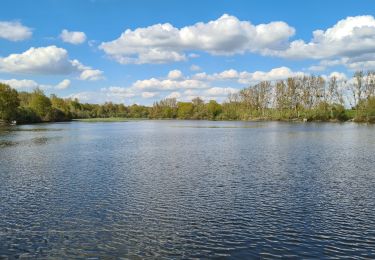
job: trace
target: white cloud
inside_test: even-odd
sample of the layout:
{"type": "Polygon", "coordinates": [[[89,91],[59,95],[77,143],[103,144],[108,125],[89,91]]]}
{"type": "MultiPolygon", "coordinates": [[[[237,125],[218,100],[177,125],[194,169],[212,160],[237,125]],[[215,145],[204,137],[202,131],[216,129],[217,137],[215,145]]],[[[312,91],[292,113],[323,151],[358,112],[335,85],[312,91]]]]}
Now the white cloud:
{"type": "Polygon", "coordinates": [[[233,94],[238,92],[240,90],[238,89],[237,89],[229,87],[225,88],[219,87],[212,87],[214,88],[207,89],[205,92],[205,94],[212,96],[228,96],[228,94],[233,94]]]}
{"type": "Polygon", "coordinates": [[[232,87],[224,87],[216,85],[222,82],[229,82],[233,86],[240,86],[242,87],[257,83],[261,81],[272,81],[285,79],[289,77],[299,76],[303,76],[304,72],[295,72],[286,67],[279,67],[266,72],[262,71],[249,72],[245,71],[240,72],[233,69],[226,70],[219,73],[209,74],[204,72],[195,74],[191,76],[184,76],[180,70],[173,70],[168,73],[167,79],[159,78],[153,78],[141,80],[138,80],[126,89],[131,89],[136,93],[140,91],[155,92],[163,91],[192,90],[207,90],[208,92],[200,92],[201,94],[214,96],[220,93],[227,95],[236,91],[236,89],[232,87]]]}
{"type": "Polygon", "coordinates": [[[135,95],[134,91],[132,89],[115,86],[112,86],[108,88],[102,88],[101,91],[103,93],[108,97],[114,96],[123,98],[127,98],[134,97],[135,95]]]}
{"type": "Polygon", "coordinates": [[[8,21],[0,21],[0,38],[12,41],[21,41],[30,38],[32,35],[32,29],[25,26],[20,23],[21,22],[15,21],[10,22],[8,21]]]}
{"type": "Polygon", "coordinates": [[[38,83],[33,80],[23,79],[22,80],[12,79],[6,80],[0,79],[0,82],[8,85],[15,89],[25,89],[29,88],[33,89],[38,87],[39,85],[38,83]]]}
{"type": "Polygon", "coordinates": [[[79,78],[82,80],[87,80],[94,81],[98,80],[103,79],[103,72],[100,70],[88,69],[86,69],[82,71],[79,78]]]}
{"type": "Polygon", "coordinates": [[[313,32],[313,37],[311,41],[306,43],[304,40],[298,40],[291,42],[288,49],[279,51],[272,51],[268,53],[287,58],[301,58],[324,59],[335,57],[354,57],[366,53],[371,53],[375,52],[375,20],[373,16],[368,15],[364,16],[347,17],[347,18],[339,21],[332,27],[325,30],[317,30],[313,32]]]}
{"type": "Polygon", "coordinates": [[[181,98],[182,94],[181,96],[181,93],[177,92],[172,92],[165,97],[166,98],[174,98],[178,99],[181,98]]]}
{"type": "Polygon", "coordinates": [[[142,92],[141,95],[142,98],[149,99],[147,98],[152,98],[159,95],[159,93],[157,92],[142,92]]]}
{"type": "Polygon", "coordinates": [[[205,90],[201,90],[193,89],[195,90],[189,89],[184,91],[179,99],[180,100],[186,101],[190,101],[194,98],[199,97],[205,101],[207,102],[210,100],[215,100],[219,102],[223,102],[227,98],[229,94],[233,94],[239,92],[240,89],[228,87],[213,87],[205,90]]]}
{"type": "Polygon", "coordinates": [[[332,78],[335,77],[338,82],[344,82],[348,80],[348,78],[345,73],[335,71],[333,72],[332,72],[328,75],[323,74],[321,75],[324,80],[328,81],[332,78]]]}
{"type": "Polygon", "coordinates": [[[81,92],[72,94],[65,97],[66,98],[77,99],[81,102],[99,103],[103,103],[108,100],[103,99],[103,95],[98,95],[98,92],[88,91],[86,92],[81,92]]]}
{"type": "Polygon", "coordinates": [[[329,78],[333,78],[334,77],[339,81],[343,81],[347,80],[347,78],[346,74],[339,72],[332,72],[329,76],[329,78]]]}
{"type": "Polygon", "coordinates": [[[176,80],[181,79],[183,75],[181,71],[179,70],[173,70],[168,73],[168,78],[172,80],[176,80]]]}
{"type": "Polygon", "coordinates": [[[248,83],[250,84],[255,82],[266,81],[270,81],[286,79],[286,78],[298,76],[302,76],[305,74],[302,72],[295,72],[290,69],[291,68],[285,67],[281,67],[277,68],[274,68],[267,72],[260,71],[252,72],[254,73],[242,72],[240,73],[240,77],[239,82],[244,84],[248,83]]]}
{"type": "MultiPolygon", "coordinates": [[[[248,21],[241,21],[234,16],[225,14],[216,20],[205,23],[201,22],[179,29],[168,23],[158,24],[143,28],[138,28],[134,30],[127,29],[119,38],[109,42],[103,42],[99,47],[108,55],[120,63],[124,64],[131,63],[141,64],[146,63],[162,63],[186,60],[186,52],[194,50],[207,52],[216,55],[230,55],[247,52],[263,52],[269,50],[278,50],[284,47],[287,40],[294,34],[295,30],[284,22],[273,22],[266,24],[253,25],[248,21]]],[[[190,57],[195,54],[189,53],[190,57]]]]}
{"type": "Polygon", "coordinates": [[[101,88],[100,93],[93,91],[88,91],[71,94],[72,95],[67,96],[67,98],[77,99],[81,102],[98,103],[110,102],[119,103],[125,103],[129,101],[132,97],[136,96],[132,89],[114,86],[112,86],[107,88],[101,88]]]}
{"type": "Polygon", "coordinates": [[[365,70],[374,70],[375,68],[375,53],[371,53],[367,54],[359,55],[355,57],[343,57],[338,59],[328,60],[323,60],[321,61],[316,65],[309,67],[309,70],[314,71],[323,71],[330,67],[341,66],[343,66],[348,69],[352,71],[365,70]]]}
{"type": "Polygon", "coordinates": [[[19,79],[10,79],[6,80],[0,79],[0,83],[1,82],[10,86],[15,89],[28,90],[38,88],[46,90],[47,89],[54,89],[59,90],[66,89],[71,86],[69,85],[71,84],[70,80],[66,79],[62,80],[62,81],[55,85],[45,84],[40,84],[33,80],[25,79],[17,80],[19,79]]]}
{"type": "Polygon", "coordinates": [[[103,72],[84,65],[77,60],[70,60],[66,50],[53,45],[51,46],[35,48],[33,47],[20,54],[11,54],[6,57],[0,57],[0,71],[2,72],[24,74],[61,75],[65,75],[73,73],[80,73],[80,79],[85,80],[94,80],[101,79],[103,72]]]}
{"type": "Polygon", "coordinates": [[[166,80],[151,78],[152,79],[141,80],[137,80],[132,86],[133,88],[141,90],[175,90],[179,89],[196,88],[207,88],[207,84],[204,82],[197,80],[193,79],[175,80],[166,79],[166,80]]]}
{"type": "Polygon", "coordinates": [[[74,31],[69,31],[65,29],[61,31],[60,37],[62,40],[63,41],[68,43],[75,44],[75,45],[84,43],[86,40],[86,35],[84,32],[74,31]]]}
{"type": "Polygon", "coordinates": [[[290,68],[286,67],[279,67],[266,72],[264,71],[258,71],[252,72],[244,71],[240,72],[236,70],[232,69],[226,70],[219,73],[209,74],[203,73],[205,72],[195,74],[192,78],[197,80],[206,81],[225,81],[229,80],[236,81],[241,84],[253,84],[257,83],[261,81],[272,81],[285,79],[289,77],[301,76],[305,74],[302,72],[293,72],[290,68]]]}
{"type": "Polygon", "coordinates": [[[57,84],[55,88],[58,89],[62,90],[65,89],[69,88],[71,84],[71,81],[68,79],[64,79],[64,80],[57,84]]]}
{"type": "Polygon", "coordinates": [[[229,69],[231,70],[227,70],[222,72],[218,74],[216,74],[219,79],[235,79],[239,77],[239,73],[235,70],[233,69],[229,69]]]}
{"type": "Polygon", "coordinates": [[[192,76],[192,79],[201,80],[209,80],[210,78],[210,76],[205,72],[199,72],[201,73],[197,73],[192,76]]]}
{"type": "Polygon", "coordinates": [[[33,47],[24,52],[20,54],[12,54],[4,58],[0,57],[0,71],[13,73],[46,74],[68,74],[76,69],[72,63],[68,58],[68,53],[65,49],[59,48],[55,46],[49,46],[47,47],[33,48],[33,47]]]}
{"type": "Polygon", "coordinates": [[[355,71],[364,70],[374,70],[375,68],[375,60],[370,60],[368,61],[364,61],[348,63],[346,65],[347,69],[348,68],[351,70],[355,71]]]}
{"type": "Polygon", "coordinates": [[[354,71],[361,70],[374,70],[375,68],[375,53],[365,53],[365,54],[354,56],[356,57],[344,57],[340,59],[325,62],[329,62],[329,65],[332,66],[336,63],[344,66],[350,70],[354,71]]]}
{"type": "Polygon", "coordinates": [[[83,101],[88,101],[96,103],[100,103],[108,101],[127,103],[133,98],[151,99],[157,97],[173,97],[183,101],[189,101],[196,97],[200,97],[207,101],[214,99],[220,102],[224,101],[229,94],[237,93],[241,88],[266,80],[279,80],[294,76],[300,76],[305,75],[301,72],[295,72],[286,67],[279,67],[266,72],[262,71],[249,72],[245,71],[240,72],[233,69],[229,69],[218,73],[208,74],[204,72],[195,74],[191,76],[184,75],[180,70],[173,70],[168,73],[166,77],[145,79],[136,81],[127,87],[122,87],[118,86],[105,88],[101,89],[100,96],[94,92],[84,92],[75,94],[77,98],[83,101]]]}
{"type": "Polygon", "coordinates": [[[290,37],[294,35],[295,29],[284,22],[273,22],[266,24],[253,25],[248,21],[242,21],[234,16],[224,14],[218,19],[207,22],[201,22],[188,26],[177,28],[168,23],[158,24],[132,30],[128,29],[118,38],[112,41],[101,43],[99,47],[109,56],[123,64],[132,63],[140,64],[147,63],[161,63],[183,61],[198,56],[195,52],[204,52],[214,55],[228,55],[248,53],[248,52],[294,59],[315,59],[322,60],[321,63],[310,67],[310,71],[321,71],[330,66],[340,65],[352,70],[360,69],[375,68],[375,16],[367,15],[348,17],[339,21],[330,28],[315,30],[310,41],[296,40],[289,42],[290,37]]]}

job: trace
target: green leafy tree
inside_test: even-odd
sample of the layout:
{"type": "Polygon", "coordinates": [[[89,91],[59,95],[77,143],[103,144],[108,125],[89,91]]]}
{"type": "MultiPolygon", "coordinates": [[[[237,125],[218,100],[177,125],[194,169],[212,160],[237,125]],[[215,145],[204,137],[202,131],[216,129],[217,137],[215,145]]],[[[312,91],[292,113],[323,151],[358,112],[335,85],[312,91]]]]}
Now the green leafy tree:
{"type": "Polygon", "coordinates": [[[35,111],[37,115],[43,119],[47,119],[47,117],[51,111],[52,105],[50,99],[44,95],[43,91],[39,89],[35,89],[31,95],[29,106],[31,109],[35,111]]]}
{"type": "Polygon", "coordinates": [[[222,111],[222,106],[219,104],[214,100],[210,100],[208,104],[206,105],[209,118],[210,119],[215,119],[222,111]]]}
{"type": "Polygon", "coordinates": [[[17,109],[20,103],[17,91],[13,89],[9,86],[5,84],[0,83],[0,119],[1,119],[5,121],[11,121],[16,119],[17,113],[17,109]]]}
{"type": "Polygon", "coordinates": [[[207,118],[207,110],[206,112],[204,101],[199,97],[195,97],[197,98],[192,99],[193,108],[193,112],[192,119],[203,119],[207,118]]]}
{"type": "Polygon", "coordinates": [[[188,119],[192,118],[194,106],[193,105],[191,102],[179,102],[178,104],[177,117],[181,119],[188,119]]]}

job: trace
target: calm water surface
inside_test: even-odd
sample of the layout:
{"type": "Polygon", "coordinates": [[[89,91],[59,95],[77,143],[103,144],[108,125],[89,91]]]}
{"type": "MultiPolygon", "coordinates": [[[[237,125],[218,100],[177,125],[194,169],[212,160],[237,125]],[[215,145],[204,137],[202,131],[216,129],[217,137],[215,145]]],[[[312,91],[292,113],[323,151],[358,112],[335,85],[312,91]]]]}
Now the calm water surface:
{"type": "Polygon", "coordinates": [[[375,126],[351,124],[299,123],[276,123],[185,121],[140,121],[116,123],[69,123],[20,126],[0,130],[0,258],[89,258],[95,259],[192,258],[240,258],[244,259],[263,258],[332,258],[343,257],[375,259],[375,126]]]}

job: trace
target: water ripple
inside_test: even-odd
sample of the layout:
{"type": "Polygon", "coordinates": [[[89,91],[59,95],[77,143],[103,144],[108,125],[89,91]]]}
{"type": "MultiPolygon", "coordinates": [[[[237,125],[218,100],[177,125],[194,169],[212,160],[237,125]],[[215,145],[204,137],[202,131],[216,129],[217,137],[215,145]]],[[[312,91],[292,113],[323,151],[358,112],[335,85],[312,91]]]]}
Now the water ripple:
{"type": "MultiPolygon", "coordinates": [[[[375,127],[347,124],[311,124],[168,121],[141,121],[111,124],[98,123],[94,125],[78,122],[57,125],[62,131],[32,131],[29,126],[14,132],[2,133],[0,145],[0,259],[29,258],[51,259],[55,258],[122,259],[190,259],[204,258],[265,259],[287,258],[332,259],[342,258],[361,259],[375,258],[375,164],[375,127]]],[[[42,128],[53,129],[57,126],[52,124],[42,128]]]]}

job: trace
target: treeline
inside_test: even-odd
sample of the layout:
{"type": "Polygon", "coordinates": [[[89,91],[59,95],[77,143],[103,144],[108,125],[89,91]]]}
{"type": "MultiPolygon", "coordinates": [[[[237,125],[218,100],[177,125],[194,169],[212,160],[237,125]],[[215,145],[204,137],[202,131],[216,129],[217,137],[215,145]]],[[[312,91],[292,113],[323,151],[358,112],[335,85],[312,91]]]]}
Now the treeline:
{"type": "Polygon", "coordinates": [[[85,104],[81,103],[76,99],[66,99],[60,98],[53,94],[48,98],[41,89],[35,89],[32,93],[24,92],[18,92],[7,85],[0,83],[0,119],[6,122],[10,122],[15,120],[19,123],[55,122],[68,121],[73,119],[86,118],[126,117],[133,118],[147,118],[149,114],[150,108],[145,106],[134,105],[128,106],[121,104],[106,103],[102,105],[96,104],[85,104]]]}
{"type": "Polygon", "coordinates": [[[244,89],[235,94],[229,95],[226,101],[220,104],[213,100],[205,102],[199,97],[195,98],[190,102],[179,102],[173,98],[168,98],[154,103],[151,107],[139,105],[130,105],[107,103],[101,105],[95,104],[80,103],[77,99],[63,99],[53,95],[48,97],[38,88],[31,93],[25,92],[18,92],[7,85],[0,83],[0,120],[7,122],[15,120],[19,123],[25,123],[67,121],[80,118],[106,118],[111,117],[134,118],[169,119],[197,119],[220,120],[295,120],[320,121],[336,120],[343,121],[351,119],[364,122],[375,122],[375,72],[365,72],[360,71],[355,73],[352,79],[348,81],[339,81],[335,76],[327,80],[320,76],[312,76],[294,77],[274,82],[264,81],[244,89]]]}
{"type": "Polygon", "coordinates": [[[226,101],[220,104],[212,100],[205,104],[201,98],[196,98],[189,102],[178,102],[174,99],[166,99],[155,103],[151,109],[150,118],[202,119],[219,120],[295,120],[318,121],[346,121],[352,119],[359,122],[375,122],[375,72],[369,72],[357,71],[349,81],[338,80],[335,76],[326,80],[321,76],[314,76],[292,77],[285,80],[273,81],[263,81],[242,90],[235,94],[229,95],[226,101]]]}

